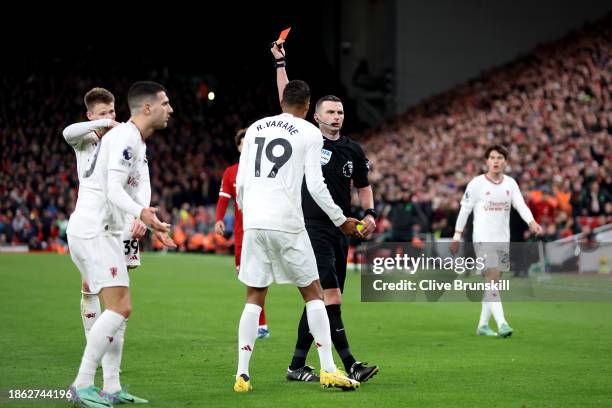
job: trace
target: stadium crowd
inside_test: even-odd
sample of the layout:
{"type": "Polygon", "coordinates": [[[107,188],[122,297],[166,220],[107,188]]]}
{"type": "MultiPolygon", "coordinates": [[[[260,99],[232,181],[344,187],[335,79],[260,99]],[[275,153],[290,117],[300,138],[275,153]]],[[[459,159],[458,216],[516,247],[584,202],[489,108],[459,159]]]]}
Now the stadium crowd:
{"type": "Polygon", "coordinates": [[[573,33],[560,41],[540,46],[531,53],[508,64],[484,73],[478,78],[427,100],[380,128],[367,131],[364,147],[369,156],[376,200],[386,217],[379,224],[381,230],[391,241],[407,241],[416,233],[431,232],[436,236],[451,237],[462,194],[468,181],[483,172],[485,148],[490,144],[501,143],[509,148],[507,172],[517,180],[536,219],[545,228],[545,240],[553,240],[612,222],[612,59],[612,27],[609,17],[596,24],[573,33]]]}
{"type": "MultiPolygon", "coordinates": [[[[395,119],[360,136],[371,164],[370,178],[380,216],[376,236],[378,240],[406,241],[421,234],[451,237],[463,190],[469,180],[481,172],[486,145],[500,142],[510,148],[508,173],[517,179],[538,222],[543,225],[549,241],[612,221],[612,40],[609,17],[559,41],[540,46],[531,53],[442,94],[426,100],[395,119]]],[[[72,122],[85,120],[82,94],[93,86],[104,86],[115,93],[119,122],[129,117],[123,99],[130,80],[114,76],[112,82],[94,77],[84,77],[82,68],[62,71],[62,75],[20,74],[0,74],[0,245],[27,244],[31,249],[64,251],[67,221],[76,201],[78,188],[74,152],[61,136],[63,128],[72,122]]],[[[214,236],[214,206],[224,168],[238,160],[232,137],[237,129],[256,119],[278,111],[275,90],[272,84],[233,80],[213,102],[208,100],[208,83],[202,78],[172,75],[163,70],[149,76],[167,86],[175,112],[170,128],[158,137],[151,138],[147,148],[153,190],[152,203],[160,208],[160,218],[173,224],[172,236],[181,251],[229,252],[233,239],[214,236]]],[[[231,210],[226,223],[231,232],[231,210]]]]}
{"type": "MultiPolygon", "coordinates": [[[[61,76],[33,75],[16,80],[8,76],[0,77],[3,91],[1,95],[0,136],[0,245],[25,243],[34,250],[63,250],[65,246],[65,233],[69,216],[74,208],[78,192],[78,182],[74,152],[62,137],[62,129],[73,122],[86,120],[82,99],[84,91],[102,84],[116,95],[117,121],[128,120],[127,106],[121,96],[125,94],[131,81],[121,78],[109,84],[94,78],[84,78],[76,71],[61,76]]],[[[224,89],[214,102],[208,99],[209,86],[203,79],[171,77],[166,73],[160,74],[152,73],[151,77],[165,84],[170,94],[172,104],[177,114],[167,131],[150,139],[147,144],[152,186],[152,203],[159,208],[162,219],[170,221],[175,225],[173,236],[182,251],[195,244],[199,249],[210,250],[212,243],[207,242],[214,225],[214,210],[223,170],[237,160],[238,155],[233,140],[235,130],[260,117],[271,113],[275,105],[274,95],[262,86],[235,81],[224,89]]]]}

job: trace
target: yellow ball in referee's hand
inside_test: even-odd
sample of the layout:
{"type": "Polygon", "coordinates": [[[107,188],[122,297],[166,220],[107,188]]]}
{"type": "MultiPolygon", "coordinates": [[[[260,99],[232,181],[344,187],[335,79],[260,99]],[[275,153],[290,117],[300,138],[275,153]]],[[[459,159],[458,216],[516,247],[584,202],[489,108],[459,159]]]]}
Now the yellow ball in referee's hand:
{"type": "Polygon", "coordinates": [[[360,232],[361,233],[364,228],[364,224],[358,224],[356,228],[358,232],[360,232]]]}

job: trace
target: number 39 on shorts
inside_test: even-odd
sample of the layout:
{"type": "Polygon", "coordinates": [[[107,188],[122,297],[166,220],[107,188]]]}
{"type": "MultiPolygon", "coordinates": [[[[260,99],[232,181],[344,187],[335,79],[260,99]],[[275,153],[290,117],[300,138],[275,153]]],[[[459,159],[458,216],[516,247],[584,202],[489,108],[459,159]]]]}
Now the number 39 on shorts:
{"type": "Polygon", "coordinates": [[[124,247],[124,255],[134,255],[138,253],[139,247],[138,240],[134,239],[130,240],[125,240],[123,241],[124,247]]]}

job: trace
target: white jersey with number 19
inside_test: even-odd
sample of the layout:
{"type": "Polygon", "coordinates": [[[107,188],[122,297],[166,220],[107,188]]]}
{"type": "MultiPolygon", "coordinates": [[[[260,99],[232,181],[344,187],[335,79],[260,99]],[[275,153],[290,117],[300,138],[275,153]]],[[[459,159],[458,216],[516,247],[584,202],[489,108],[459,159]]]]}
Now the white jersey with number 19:
{"type": "Polygon", "coordinates": [[[301,204],[301,186],[305,177],[307,187],[316,203],[324,210],[337,227],[347,220],[341,210],[333,201],[324,181],[320,161],[323,138],[320,130],[308,122],[287,113],[261,119],[249,126],[244,139],[236,184],[237,202],[244,214],[243,230],[256,229],[273,230],[294,233],[306,230],[301,204]]]}

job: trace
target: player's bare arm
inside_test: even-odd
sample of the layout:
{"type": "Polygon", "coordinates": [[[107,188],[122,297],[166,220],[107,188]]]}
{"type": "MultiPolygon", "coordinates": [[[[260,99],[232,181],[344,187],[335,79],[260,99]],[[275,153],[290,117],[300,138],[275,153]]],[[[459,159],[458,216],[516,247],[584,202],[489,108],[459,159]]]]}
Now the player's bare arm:
{"type": "Polygon", "coordinates": [[[282,102],[282,97],[285,87],[289,81],[288,76],[286,70],[286,50],[284,46],[283,47],[284,40],[278,40],[272,44],[271,51],[275,59],[276,65],[277,87],[279,99],[279,103],[282,102]]]}
{"type": "MultiPolygon", "coordinates": [[[[361,206],[365,210],[371,209],[374,207],[373,192],[371,186],[360,188],[358,190],[358,194],[361,206]]],[[[366,214],[362,221],[363,223],[363,228],[361,231],[361,235],[367,239],[374,231],[376,227],[376,221],[373,215],[369,214],[366,214]]]]}

